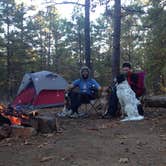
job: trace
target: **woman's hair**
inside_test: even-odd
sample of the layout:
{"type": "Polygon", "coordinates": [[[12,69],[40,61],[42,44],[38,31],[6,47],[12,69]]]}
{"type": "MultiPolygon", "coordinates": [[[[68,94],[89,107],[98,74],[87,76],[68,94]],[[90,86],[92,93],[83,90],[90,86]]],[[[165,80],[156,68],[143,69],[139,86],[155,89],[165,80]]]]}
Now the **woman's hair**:
{"type": "Polygon", "coordinates": [[[123,62],[122,68],[127,67],[131,69],[131,64],[129,62],[125,62],[124,64],[123,62]]]}

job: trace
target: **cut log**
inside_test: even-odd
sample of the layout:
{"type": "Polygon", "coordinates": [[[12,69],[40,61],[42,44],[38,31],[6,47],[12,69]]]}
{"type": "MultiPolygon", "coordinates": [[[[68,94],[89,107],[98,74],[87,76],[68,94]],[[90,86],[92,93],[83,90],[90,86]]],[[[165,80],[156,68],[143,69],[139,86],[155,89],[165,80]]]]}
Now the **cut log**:
{"type": "Polygon", "coordinates": [[[58,125],[57,118],[53,117],[45,116],[37,116],[32,118],[30,124],[31,122],[31,126],[37,130],[38,132],[45,133],[51,133],[55,131],[58,131],[58,125]]]}
{"type": "Polygon", "coordinates": [[[32,136],[34,136],[38,133],[37,132],[34,128],[30,127],[16,126],[10,126],[12,127],[12,131],[11,136],[14,137],[28,138],[32,136]]]}
{"type": "Polygon", "coordinates": [[[166,96],[149,96],[145,97],[143,102],[144,102],[145,107],[162,107],[166,108],[166,96]]]}

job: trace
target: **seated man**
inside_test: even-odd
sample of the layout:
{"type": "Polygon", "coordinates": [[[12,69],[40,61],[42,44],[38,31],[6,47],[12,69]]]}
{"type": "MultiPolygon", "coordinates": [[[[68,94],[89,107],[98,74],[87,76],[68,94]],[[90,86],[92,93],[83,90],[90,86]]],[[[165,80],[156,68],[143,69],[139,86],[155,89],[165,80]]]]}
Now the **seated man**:
{"type": "Polygon", "coordinates": [[[140,84],[142,84],[141,86],[143,87],[140,87],[139,83],[141,83],[138,81],[144,81],[139,79],[140,78],[140,74],[144,72],[134,73],[133,71],[132,73],[131,64],[126,62],[126,64],[125,62],[122,66],[122,73],[126,75],[127,80],[131,88],[135,93],[137,98],[141,96],[145,93],[145,88],[143,83],[140,84]]]}
{"type": "Polygon", "coordinates": [[[78,109],[81,104],[85,103],[89,103],[89,102],[97,97],[97,94],[101,87],[100,86],[97,82],[97,81],[91,78],[90,77],[90,71],[88,67],[86,66],[85,66],[81,68],[80,73],[80,79],[75,80],[68,88],[68,96],[70,100],[70,108],[72,111],[72,115],[73,117],[77,117],[78,115],[78,109]]]}
{"type": "MultiPolygon", "coordinates": [[[[104,114],[103,118],[111,118],[116,116],[116,113],[118,109],[118,99],[116,93],[116,87],[117,86],[113,85],[111,87],[111,94],[109,100],[109,106],[108,111],[104,114]]],[[[137,83],[138,79],[137,74],[133,73],[131,68],[131,64],[127,62],[125,63],[123,63],[122,68],[122,74],[123,72],[126,76],[128,82],[131,88],[136,94],[137,97],[137,83]]],[[[141,105],[138,105],[139,114],[142,115],[143,115],[143,110],[141,105]]]]}

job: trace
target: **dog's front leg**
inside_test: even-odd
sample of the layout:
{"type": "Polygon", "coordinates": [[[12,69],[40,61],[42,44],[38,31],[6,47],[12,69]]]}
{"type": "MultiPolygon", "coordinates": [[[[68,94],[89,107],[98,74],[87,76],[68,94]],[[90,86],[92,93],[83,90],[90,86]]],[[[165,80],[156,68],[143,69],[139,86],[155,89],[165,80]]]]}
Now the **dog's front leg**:
{"type": "Polygon", "coordinates": [[[120,108],[121,112],[121,118],[124,118],[125,112],[125,106],[123,100],[119,97],[120,108]]]}

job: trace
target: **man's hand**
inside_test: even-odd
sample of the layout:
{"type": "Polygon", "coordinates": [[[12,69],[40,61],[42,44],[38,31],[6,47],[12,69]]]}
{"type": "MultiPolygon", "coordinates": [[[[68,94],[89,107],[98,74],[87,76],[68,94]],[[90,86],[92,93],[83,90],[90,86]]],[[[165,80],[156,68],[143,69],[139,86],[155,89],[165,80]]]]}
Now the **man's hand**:
{"type": "Polygon", "coordinates": [[[74,85],[73,84],[69,84],[69,85],[66,89],[67,92],[73,89],[74,87],[74,85]]]}

